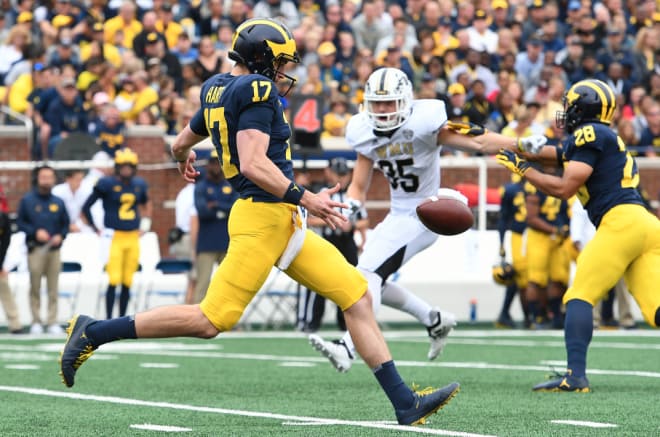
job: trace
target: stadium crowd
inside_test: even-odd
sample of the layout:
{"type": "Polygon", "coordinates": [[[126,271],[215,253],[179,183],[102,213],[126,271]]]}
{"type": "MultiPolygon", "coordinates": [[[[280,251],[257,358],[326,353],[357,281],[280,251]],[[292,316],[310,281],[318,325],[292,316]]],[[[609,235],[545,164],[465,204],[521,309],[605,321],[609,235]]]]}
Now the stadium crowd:
{"type": "Polygon", "coordinates": [[[233,63],[226,57],[234,28],[247,17],[269,17],[281,20],[292,30],[303,60],[288,73],[299,79],[294,93],[321,96],[324,103],[322,124],[325,136],[342,136],[345,124],[362,102],[362,88],[371,71],[382,66],[401,68],[413,82],[417,97],[444,99],[452,118],[486,125],[490,130],[543,133],[556,142],[560,133],[553,128],[555,111],[562,106],[561,98],[570,85],[583,78],[598,78],[609,84],[617,93],[618,109],[612,126],[636,153],[655,157],[660,145],[660,5],[652,0],[607,0],[599,3],[588,0],[437,0],[331,0],[315,2],[307,0],[220,0],[198,1],[131,0],[49,1],[18,0],[1,2],[0,13],[0,103],[34,120],[38,133],[32,157],[53,156],[58,143],[73,132],[91,133],[111,156],[123,144],[123,127],[133,124],[160,125],[169,134],[177,134],[199,107],[199,85],[213,74],[229,71],[233,63]],[[519,126],[515,120],[526,119],[525,126],[519,126]]]}

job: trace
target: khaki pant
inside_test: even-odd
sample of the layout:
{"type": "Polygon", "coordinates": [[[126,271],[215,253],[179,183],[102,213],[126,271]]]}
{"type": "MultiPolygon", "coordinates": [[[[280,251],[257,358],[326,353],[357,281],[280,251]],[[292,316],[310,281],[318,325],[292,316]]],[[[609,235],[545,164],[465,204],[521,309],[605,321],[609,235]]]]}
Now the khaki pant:
{"type": "Polygon", "coordinates": [[[194,267],[196,272],[195,276],[197,280],[195,287],[193,298],[193,303],[200,303],[204,297],[210,283],[210,279],[213,272],[213,268],[215,264],[220,264],[225,257],[226,252],[202,252],[197,254],[194,267]]]}
{"type": "MultiPolygon", "coordinates": [[[[615,300],[618,308],[619,326],[624,327],[629,327],[634,326],[635,322],[630,308],[629,297],[629,292],[622,277],[617,283],[614,288],[615,294],[615,300]]],[[[601,312],[602,300],[593,309],[593,313],[594,327],[599,327],[601,322],[601,312]]]]}
{"type": "Polygon", "coordinates": [[[61,269],[60,250],[47,250],[37,247],[28,254],[28,267],[30,278],[30,304],[33,320],[32,324],[42,324],[42,320],[40,315],[41,305],[40,295],[41,283],[41,279],[44,275],[46,278],[48,301],[48,306],[47,325],[53,325],[57,323],[58,307],[59,276],[61,269]]]}
{"type": "Polygon", "coordinates": [[[8,281],[6,276],[0,276],[0,302],[4,309],[8,323],[8,327],[10,331],[16,331],[22,329],[22,326],[19,319],[18,311],[14,297],[10,290],[8,281]]]}

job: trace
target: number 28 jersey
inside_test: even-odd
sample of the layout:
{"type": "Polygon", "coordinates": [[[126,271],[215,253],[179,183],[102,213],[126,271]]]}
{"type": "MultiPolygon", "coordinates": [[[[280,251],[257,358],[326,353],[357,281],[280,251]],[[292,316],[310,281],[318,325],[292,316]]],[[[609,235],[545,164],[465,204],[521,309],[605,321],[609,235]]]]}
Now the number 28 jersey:
{"type": "Polygon", "coordinates": [[[346,138],[349,145],[358,153],[374,161],[375,165],[386,177],[390,185],[391,203],[391,215],[410,215],[421,201],[437,193],[440,183],[440,149],[437,144],[438,130],[448,121],[444,103],[438,100],[414,100],[409,118],[389,137],[375,134],[364,111],[352,117],[347,125],[346,138]]]}
{"type": "Polygon", "coordinates": [[[584,186],[580,187],[576,196],[585,207],[593,224],[598,227],[603,216],[612,208],[620,204],[635,204],[644,205],[641,196],[637,190],[639,182],[639,176],[636,163],[628,151],[622,139],[615,134],[608,126],[600,123],[586,123],[577,128],[564,145],[563,161],[578,161],[587,164],[593,168],[593,172],[587,180],[584,186]]]}

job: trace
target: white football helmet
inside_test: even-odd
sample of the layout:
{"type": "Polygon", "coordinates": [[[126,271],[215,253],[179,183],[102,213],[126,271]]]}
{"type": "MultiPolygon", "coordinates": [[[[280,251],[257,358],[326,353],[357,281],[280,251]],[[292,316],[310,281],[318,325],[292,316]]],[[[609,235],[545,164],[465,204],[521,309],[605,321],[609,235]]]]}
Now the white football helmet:
{"type": "Polygon", "coordinates": [[[388,131],[393,130],[401,126],[407,119],[410,115],[412,109],[413,91],[411,83],[407,76],[401,70],[394,68],[382,68],[373,72],[369,77],[365,86],[364,99],[365,109],[374,130],[381,131],[388,131]],[[378,113],[374,112],[372,104],[378,101],[396,101],[396,108],[395,112],[387,113],[378,113]]]}

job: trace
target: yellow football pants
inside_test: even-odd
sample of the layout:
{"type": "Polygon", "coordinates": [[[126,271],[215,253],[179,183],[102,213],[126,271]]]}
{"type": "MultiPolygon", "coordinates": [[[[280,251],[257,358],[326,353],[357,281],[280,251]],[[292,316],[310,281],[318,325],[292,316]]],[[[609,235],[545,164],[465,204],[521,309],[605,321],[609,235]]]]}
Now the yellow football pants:
{"type": "Polygon", "coordinates": [[[528,281],[543,287],[547,286],[548,280],[564,284],[568,284],[570,273],[570,262],[567,254],[561,245],[547,234],[531,229],[527,229],[527,251],[528,281]]]}
{"type": "Polygon", "coordinates": [[[512,232],[511,235],[511,249],[512,263],[515,273],[515,279],[518,289],[522,289],[526,288],[528,280],[526,253],[526,240],[523,234],[512,232]]]}
{"type": "MultiPolygon", "coordinates": [[[[232,208],[229,220],[229,231],[230,241],[226,257],[213,274],[208,290],[200,305],[202,311],[218,330],[227,331],[237,323],[248,304],[260,289],[284,250],[293,231],[292,214],[295,210],[293,204],[254,202],[250,199],[239,199],[232,208]]],[[[343,310],[349,308],[363,296],[367,289],[367,281],[357,269],[348,263],[336,248],[318,235],[308,230],[302,248],[285,273],[304,286],[333,301],[343,310]]]]}
{"type": "Polygon", "coordinates": [[[655,326],[655,314],[660,305],[660,221],[640,205],[625,204],[614,207],[604,216],[593,239],[588,243],[578,257],[576,274],[572,285],[564,296],[564,303],[574,299],[581,299],[593,305],[600,301],[623,275],[631,294],[637,302],[645,319],[651,326],[655,326]]]}
{"type": "Polygon", "coordinates": [[[115,230],[113,234],[110,250],[110,254],[106,269],[109,279],[109,284],[115,286],[122,284],[129,288],[131,287],[134,275],[138,268],[140,252],[139,239],[139,231],[121,231],[115,230]]]}

